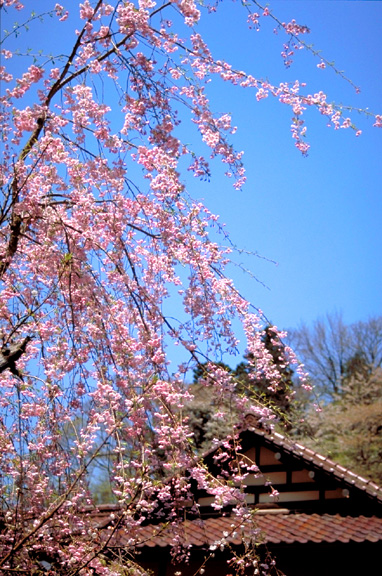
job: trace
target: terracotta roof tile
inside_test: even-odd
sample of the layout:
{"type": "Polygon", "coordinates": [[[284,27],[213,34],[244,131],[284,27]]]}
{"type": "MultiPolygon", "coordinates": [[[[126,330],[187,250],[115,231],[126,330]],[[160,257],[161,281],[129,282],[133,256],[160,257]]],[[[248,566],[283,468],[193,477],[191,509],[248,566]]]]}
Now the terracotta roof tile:
{"type": "MultiPolygon", "coordinates": [[[[282,511],[277,513],[273,512],[262,511],[257,514],[257,522],[258,532],[256,536],[262,542],[277,544],[308,543],[308,542],[319,543],[382,542],[382,518],[361,516],[357,517],[323,514],[295,514],[282,511]]],[[[127,546],[130,537],[134,536],[138,541],[138,547],[165,547],[173,545],[177,537],[181,535],[186,540],[186,544],[197,547],[219,547],[221,543],[228,542],[235,545],[240,544],[244,535],[253,535],[248,526],[241,524],[233,517],[226,516],[200,520],[186,521],[175,527],[171,526],[151,525],[140,527],[134,535],[121,528],[115,536],[113,546],[122,547],[127,546]]]]}

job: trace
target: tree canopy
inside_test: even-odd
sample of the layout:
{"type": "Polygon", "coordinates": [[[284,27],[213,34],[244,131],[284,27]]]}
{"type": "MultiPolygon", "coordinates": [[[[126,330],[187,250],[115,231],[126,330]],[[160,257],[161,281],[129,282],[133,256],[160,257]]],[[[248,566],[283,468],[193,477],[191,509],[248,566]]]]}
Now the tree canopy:
{"type": "Polygon", "coordinates": [[[318,410],[304,400],[303,404],[303,422],[298,425],[295,431],[300,437],[303,443],[339,462],[344,466],[378,483],[382,483],[382,428],[380,424],[382,411],[382,317],[375,317],[348,325],[344,321],[340,314],[330,314],[324,319],[319,319],[310,328],[305,325],[294,331],[290,331],[290,336],[301,359],[309,372],[315,398],[320,406],[318,410]]]}
{"type": "Polygon", "coordinates": [[[359,393],[363,400],[371,400],[380,393],[368,382],[373,380],[375,374],[382,366],[382,317],[375,317],[348,325],[344,321],[341,314],[335,312],[315,321],[311,327],[304,324],[294,330],[289,330],[288,335],[290,342],[304,364],[314,384],[316,393],[321,399],[337,399],[341,396],[352,394],[354,403],[358,400],[355,396],[358,383],[362,382],[362,388],[359,393]]]}

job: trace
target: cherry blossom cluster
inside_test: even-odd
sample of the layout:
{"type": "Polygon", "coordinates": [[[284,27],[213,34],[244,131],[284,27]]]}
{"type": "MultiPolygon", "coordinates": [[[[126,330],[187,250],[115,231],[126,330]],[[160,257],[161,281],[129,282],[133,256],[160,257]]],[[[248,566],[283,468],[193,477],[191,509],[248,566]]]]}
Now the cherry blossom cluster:
{"type": "MultiPolygon", "coordinates": [[[[257,473],[256,463],[246,463],[238,457],[237,428],[246,412],[255,413],[260,423],[271,426],[275,420],[275,411],[238,392],[234,377],[215,363],[218,358],[236,354],[238,343],[233,321],[242,322],[255,373],[267,378],[271,390],[278,390],[281,376],[265,347],[263,319],[237,291],[226,270],[232,251],[217,240],[222,229],[216,215],[190,196],[183,173],[187,170],[197,178],[208,177],[217,158],[238,189],[246,182],[242,152],[233,148],[229,139],[236,130],[230,114],[212,112],[207,84],[214,79],[254,91],[254,102],[272,96],[291,109],[293,140],[304,155],[308,151],[303,114],[308,107],[316,108],[334,128],[352,128],[352,121],[322,93],[304,94],[305,86],[299,83],[274,85],[214,58],[202,37],[192,27],[203,14],[194,0],[176,0],[159,5],[152,0],[129,2],[84,0],[76,5],[52,4],[50,12],[40,18],[45,26],[52,20],[63,45],[55,57],[22,55],[15,67],[11,34],[5,38],[1,74],[0,118],[2,134],[0,229],[0,325],[2,370],[0,374],[0,570],[30,574],[44,562],[52,574],[116,576],[119,572],[107,548],[123,533],[130,575],[144,574],[131,556],[139,542],[139,526],[153,518],[172,525],[174,558],[186,560],[190,554],[181,525],[185,513],[199,514],[191,489],[195,484],[212,497],[216,511],[233,506],[233,525],[245,525],[244,554],[231,560],[237,574],[258,562],[255,545],[259,538],[252,513],[245,504],[243,484],[248,473],[257,473]],[[221,474],[213,476],[198,458],[184,408],[192,397],[187,381],[187,370],[208,361],[208,373],[203,383],[221,406],[216,418],[231,418],[233,432],[215,455],[221,474]],[[104,532],[91,519],[97,503],[94,485],[101,479],[117,509],[104,532]],[[181,128],[188,117],[192,135],[199,138],[200,146],[193,150],[181,128]],[[177,345],[185,359],[174,366],[170,352],[177,345]]],[[[0,9],[24,14],[24,24],[16,28],[22,34],[30,27],[38,39],[40,20],[15,0],[0,1],[0,9]]],[[[308,32],[292,21],[284,30],[293,36],[308,32]]],[[[216,548],[230,547],[228,535],[223,535],[216,548]]],[[[251,15],[250,22],[258,28],[259,14],[251,15]]],[[[289,349],[285,361],[298,363],[289,349]]],[[[375,116],[375,126],[382,126],[382,116],[375,116]]],[[[274,328],[275,342],[283,336],[274,328]]]]}

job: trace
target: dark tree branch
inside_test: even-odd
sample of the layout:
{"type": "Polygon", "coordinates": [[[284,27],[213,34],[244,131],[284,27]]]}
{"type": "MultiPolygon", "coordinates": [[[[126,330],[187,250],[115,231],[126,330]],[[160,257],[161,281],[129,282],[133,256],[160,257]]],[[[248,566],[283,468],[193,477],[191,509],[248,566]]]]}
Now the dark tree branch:
{"type": "Polygon", "coordinates": [[[20,372],[16,366],[16,361],[25,353],[26,347],[29,342],[32,338],[30,336],[26,336],[22,342],[13,344],[9,346],[3,346],[0,351],[0,373],[4,372],[8,368],[12,374],[23,380],[22,376],[20,372]]]}

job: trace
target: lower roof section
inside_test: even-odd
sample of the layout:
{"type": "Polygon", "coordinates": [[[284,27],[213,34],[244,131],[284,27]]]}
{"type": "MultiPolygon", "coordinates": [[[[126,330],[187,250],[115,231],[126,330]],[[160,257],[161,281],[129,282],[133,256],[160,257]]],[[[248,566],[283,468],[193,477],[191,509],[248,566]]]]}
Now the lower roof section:
{"type": "MultiPolygon", "coordinates": [[[[185,544],[194,547],[216,549],[228,543],[234,545],[240,545],[245,537],[255,537],[258,542],[269,544],[294,544],[321,543],[382,542],[382,518],[359,516],[355,517],[325,514],[320,515],[316,514],[290,513],[286,510],[262,510],[256,514],[257,526],[255,534],[244,521],[240,522],[232,516],[225,516],[195,520],[187,520],[180,523],[175,527],[167,525],[148,525],[140,527],[136,534],[139,548],[146,547],[151,548],[173,546],[175,541],[181,536],[185,544]]],[[[113,546],[122,547],[128,543],[129,537],[128,531],[121,529],[115,535],[113,546]]]]}

